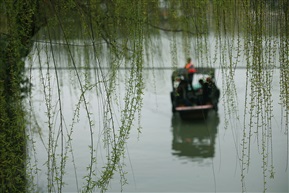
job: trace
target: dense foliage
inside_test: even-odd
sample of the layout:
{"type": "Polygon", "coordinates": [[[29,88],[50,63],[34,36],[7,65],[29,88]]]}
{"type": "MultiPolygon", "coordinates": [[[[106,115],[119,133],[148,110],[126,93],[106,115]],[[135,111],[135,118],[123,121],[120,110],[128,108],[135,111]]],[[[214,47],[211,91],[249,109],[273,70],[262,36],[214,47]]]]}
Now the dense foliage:
{"type": "MultiPolygon", "coordinates": [[[[246,126],[243,130],[242,153],[241,159],[243,171],[249,167],[251,142],[252,133],[261,133],[261,142],[263,158],[264,190],[266,192],[266,177],[269,169],[270,176],[274,175],[273,166],[266,161],[271,154],[270,147],[272,108],[271,87],[273,69],[280,68],[280,102],[283,106],[284,115],[283,126],[288,136],[289,97],[289,0],[200,0],[196,1],[180,0],[92,0],[88,1],[72,0],[44,0],[40,1],[34,0],[22,1],[0,0],[0,7],[0,127],[0,192],[22,192],[30,189],[29,179],[33,179],[33,174],[27,177],[26,170],[26,133],[27,119],[22,99],[29,94],[30,86],[29,80],[25,77],[24,60],[32,49],[37,51],[39,43],[44,42],[49,52],[46,57],[57,58],[58,45],[64,46],[67,51],[65,54],[70,62],[67,67],[74,71],[76,88],[82,92],[75,112],[75,120],[81,107],[86,112],[92,136],[95,125],[90,118],[91,114],[85,92],[93,88],[105,95],[103,115],[103,129],[108,149],[106,165],[100,173],[95,173],[94,166],[97,162],[95,155],[95,142],[92,137],[90,149],[91,154],[84,192],[90,192],[96,188],[105,192],[116,171],[124,175],[122,159],[125,151],[125,144],[134,120],[141,108],[144,83],[142,72],[154,51],[151,47],[153,37],[159,36],[164,32],[172,35],[171,52],[172,67],[177,66],[178,55],[191,56],[211,67],[220,67],[223,73],[223,92],[227,93],[224,98],[227,120],[238,117],[235,103],[237,94],[233,80],[236,67],[243,63],[247,69],[247,92],[252,94],[246,98],[247,104],[245,112],[250,114],[250,120],[244,120],[246,126]],[[114,99],[117,82],[117,73],[120,68],[130,68],[130,73],[127,79],[125,104],[122,110],[120,125],[117,129],[113,116],[111,104],[114,99]],[[88,81],[82,81],[80,68],[94,69],[99,78],[95,86],[88,81]],[[74,49],[80,41],[84,49],[83,56],[76,57],[77,53],[74,49]],[[107,78],[102,69],[108,67],[112,71],[107,78]],[[210,49],[210,36],[214,37],[214,50],[210,49]],[[79,66],[77,59],[85,60],[85,66],[79,66]],[[108,55],[105,63],[101,63],[104,53],[108,55]],[[181,36],[181,53],[177,48],[181,36]],[[220,66],[211,66],[217,62],[220,66]]],[[[47,109],[47,129],[50,134],[47,146],[48,192],[61,191],[64,184],[62,178],[65,172],[65,166],[70,145],[70,132],[66,133],[62,115],[63,111],[60,87],[61,83],[58,69],[64,66],[56,62],[51,66],[39,59],[41,66],[33,66],[32,62],[29,68],[55,70],[56,76],[57,92],[59,96],[57,110],[52,108],[50,79],[42,77],[45,102],[47,109]],[[54,123],[51,118],[55,111],[60,112],[59,125],[60,133],[56,138],[53,132],[54,123]],[[59,140],[62,145],[56,145],[59,140]]],[[[244,172],[241,179],[245,178],[244,172]]]]}

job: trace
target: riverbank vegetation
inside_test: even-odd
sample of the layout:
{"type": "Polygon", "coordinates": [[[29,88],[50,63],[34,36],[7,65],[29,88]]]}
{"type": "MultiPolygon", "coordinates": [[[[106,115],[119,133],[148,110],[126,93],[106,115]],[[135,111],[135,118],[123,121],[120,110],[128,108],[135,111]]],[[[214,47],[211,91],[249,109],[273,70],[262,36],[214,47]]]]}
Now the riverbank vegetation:
{"type": "MultiPolygon", "coordinates": [[[[171,37],[170,49],[171,67],[178,67],[179,57],[192,56],[197,63],[219,68],[225,75],[222,79],[223,102],[226,113],[227,128],[231,127],[229,120],[240,119],[236,104],[238,96],[234,81],[235,69],[241,65],[247,69],[246,83],[247,89],[245,114],[250,114],[250,120],[244,119],[243,137],[241,143],[242,149],[240,157],[243,191],[245,191],[246,170],[250,167],[250,153],[252,137],[257,134],[259,143],[257,148],[261,148],[265,193],[268,176],[274,178],[274,167],[272,159],[272,97],[272,74],[275,68],[280,69],[280,102],[283,114],[281,125],[284,132],[288,137],[289,99],[289,6],[288,0],[201,0],[197,1],[177,0],[150,0],[128,1],[124,0],[104,1],[100,0],[80,1],[76,0],[64,1],[45,0],[41,1],[31,0],[24,2],[1,0],[0,5],[0,116],[0,153],[0,192],[11,192],[36,191],[37,187],[32,180],[38,169],[32,164],[30,155],[33,154],[33,140],[26,128],[37,129],[37,120],[32,119],[31,111],[24,102],[33,98],[29,95],[32,82],[26,70],[36,69],[40,71],[47,116],[46,125],[41,129],[49,132],[48,140],[45,144],[47,153],[47,192],[62,192],[67,160],[71,151],[72,135],[80,111],[86,113],[88,128],[91,132],[89,165],[87,167],[86,184],[80,189],[84,192],[91,192],[96,189],[102,192],[107,190],[110,181],[117,172],[122,178],[121,185],[126,183],[123,159],[127,140],[134,120],[141,119],[142,96],[145,83],[142,70],[147,67],[153,67],[152,56],[159,53],[162,45],[154,46],[153,38],[165,34],[171,37]],[[96,172],[94,169],[98,162],[96,144],[100,143],[92,137],[96,126],[92,120],[86,92],[94,88],[97,94],[102,93],[100,119],[104,138],[103,142],[107,149],[106,161],[101,171],[96,172]],[[61,67],[72,70],[74,87],[80,90],[81,94],[77,103],[70,129],[65,125],[63,103],[61,95],[61,67]],[[126,93],[123,99],[124,103],[120,108],[119,126],[113,113],[112,102],[119,100],[116,93],[118,82],[118,71],[121,67],[131,70],[126,79],[126,93]],[[91,68],[98,78],[92,83],[89,77],[91,68]],[[66,66],[58,60],[60,54],[70,62],[66,66]],[[53,104],[52,90],[58,94],[53,104]],[[110,69],[110,73],[103,73],[106,68],[110,69]],[[55,74],[52,86],[52,70],[55,74]],[[36,59],[40,65],[35,67],[36,59]],[[181,43],[181,51],[177,49],[181,43]],[[80,69],[88,69],[83,73],[80,69]],[[212,51],[211,43],[215,45],[212,51]],[[210,37],[214,37],[212,42],[210,37]]],[[[285,155],[288,160],[288,150],[285,155]]]]}

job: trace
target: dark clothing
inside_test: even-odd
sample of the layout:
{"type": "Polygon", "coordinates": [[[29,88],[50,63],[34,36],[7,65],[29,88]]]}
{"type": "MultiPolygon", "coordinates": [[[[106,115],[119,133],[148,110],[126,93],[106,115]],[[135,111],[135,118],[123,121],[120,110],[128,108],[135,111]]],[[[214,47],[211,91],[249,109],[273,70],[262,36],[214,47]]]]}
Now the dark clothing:
{"type": "Polygon", "coordinates": [[[191,106],[192,104],[192,102],[190,100],[189,93],[187,89],[188,87],[188,82],[184,80],[182,80],[179,85],[177,89],[178,96],[177,98],[178,104],[182,104],[186,106],[191,106]]]}
{"type": "Polygon", "coordinates": [[[194,73],[188,73],[188,82],[191,88],[192,91],[193,89],[193,85],[192,82],[193,84],[193,79],[194,73]]]}

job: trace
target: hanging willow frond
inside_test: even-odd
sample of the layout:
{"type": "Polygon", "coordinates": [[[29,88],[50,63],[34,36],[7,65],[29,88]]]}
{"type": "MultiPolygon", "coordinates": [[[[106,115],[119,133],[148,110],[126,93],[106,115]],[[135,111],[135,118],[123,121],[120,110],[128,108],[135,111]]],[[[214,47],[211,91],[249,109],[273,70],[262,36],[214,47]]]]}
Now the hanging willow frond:
{"type": "MultiPolygon", "coordinates": [[[[257,148],[261,148],[265,193],[268,168],[273,168],[273,160],[268,161],[268,157],[272,157],[272,120],[273,116],[272,80],[276,69],[280,70],[280,102],[284,113],[281,121],[288,137],[289,96],[289,0],[272,1],[268,0],[137,0],[90,0],[86,1],[74,0],[46,0],[42,1],[32,0],[24,2],[2,0],[0,4],[0,103],[1,120],[0,118],[0,141],[9,145],[3,147],[11,147],[4,136],[12,130],[18,132],[16,128],[20,127],[19,139],[25,144],[23,123],[25,119],[22,105],[23,92],[29,92],[30,86],[25,76],[23,58],[36,57],[40,67],[31,62],[30,68],[39,69],[40,73],[47,113],[47,128],[49,132],[47,170],[48,192],[62,191],[68,154],[72,147],[72,134],[82,109],[86,114],[90,135],[90,161],[87,167],[88,173],[85,177],[86,183],[83,187],[83,192],[91,192],[96,189],[105,192],[115,173],[124,176],[122,160],[125,154],[125,145],[130,133],[135,118],[141,118],[142,97],[145,85],[143,70],[146,66],[154,68],[156,64],[163,61],[152,61],[157,54],[159,58],[169,57],[170,67],[175,68],[181,66],[179,58],[191,56],[199,66],[220,68],[222,81],[223,104],[225,115],[226,128],[235,128],[236,124],[231,120],[239,120],[238,98],[245,97],[245,104],[244,117],[242,130],[244,135],[240,143],[242,147],[240,158],[243,192],[245,188],[246,170],[250,168],[251,143],[254,133],[258,138],[257,148]],[[99,172],[95,170],[97,149],[94,137],[96,126],[92,119],[93,114],[89,106],[89,99],[86,93],[94,89],[101,107],[97,111],[102,122],[103,145],[107,148],[105,165],[99,172]],[[63,100],[61,96],[62,76],[60,69],[69,69],[71,83],[79,92],[71,126],[67,128],[63,116],[63,100]],[[245,93],[239,93],[236,88],[235,74],[238,67],[246,68],[246,76],[242,82],[247,85],[245,93]],[[125,95],[120,99],[118,95],[119,69],[128,69],[129,73],[125,80],[125,95]],[[169,39],[169,51],[166,56],[161,55],[162,41],[158,38],[165,36],[169,39]],[[114,103],[118,103],[121,114],[118,121],[114,114],[114,103]],[[55,79],[58,99],[53,100],[52,83],[55,79]],[[55,115],[59,123],[57,132],[53,130],[56,123],[52,121],[55,115]],[[57,77],[51,77],[55,73],[57,77]]],[[[11,180],[17,178],[17,174],[9,172],[9,162],[1,160],[0,173],[1,184],[7,184],[3,191],[14,191],[12,181],[6,181],[8,175],[14,175],[11,180]]],[[[21,173],[22,189],[26,181],[21,173]]],[[[19,154],[22,160],[27,159],[23,154],[19,154]]],[[[126,182],[123,177],[122,185],[126,182]]],[[[24,169],[22,161],[20,167],[24,169]]],[[[275,172],[270,170],[270,175],[275,172]]]]}

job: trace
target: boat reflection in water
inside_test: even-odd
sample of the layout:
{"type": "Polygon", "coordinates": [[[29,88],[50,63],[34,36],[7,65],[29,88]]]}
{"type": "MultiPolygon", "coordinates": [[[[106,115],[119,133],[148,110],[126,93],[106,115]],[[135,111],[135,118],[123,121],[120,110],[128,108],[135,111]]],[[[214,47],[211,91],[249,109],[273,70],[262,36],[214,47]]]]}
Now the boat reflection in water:
{"type": "Polygon", "coordinates": [[[211,111],[207,119],[198,121],[194,120],[190,122],[191,121],[186,121],[182,120],[179,116],[175,115],[172,116],[173,141],[172,143],[173,155],[180,156],[178,157],[184,156],[194,158],[207,158],[214,157],[215,151],[215,140],[217,132],[217,128],[219,123],[219,119],[218,115],[215,111],[211,111]]]}

